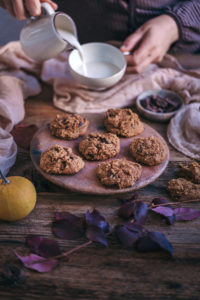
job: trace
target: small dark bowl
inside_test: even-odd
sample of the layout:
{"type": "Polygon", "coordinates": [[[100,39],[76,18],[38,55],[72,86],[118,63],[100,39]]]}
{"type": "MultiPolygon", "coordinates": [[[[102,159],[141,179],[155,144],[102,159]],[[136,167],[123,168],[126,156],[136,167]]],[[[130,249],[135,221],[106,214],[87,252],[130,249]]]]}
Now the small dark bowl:
{"type": "Polygon", "coordinates": [[[162,122],[165,122],[169,120],[181,109],[184,104],[184,102],[183,100],[179,95],[174,92],[167,90],[161,89],[163,90],[149,90],[142,93],[137,97],[136,102],[136,106],[140,114],[150,120],[162,122]],[[145,108],[141,103],[141,101],[150,96],[153,96],[151,95],[159,96],[163,98],[167,97],[177,101],[179,105],[177,109],[171,112],[162,113],[158,112],[153,112],[145,108]]]}

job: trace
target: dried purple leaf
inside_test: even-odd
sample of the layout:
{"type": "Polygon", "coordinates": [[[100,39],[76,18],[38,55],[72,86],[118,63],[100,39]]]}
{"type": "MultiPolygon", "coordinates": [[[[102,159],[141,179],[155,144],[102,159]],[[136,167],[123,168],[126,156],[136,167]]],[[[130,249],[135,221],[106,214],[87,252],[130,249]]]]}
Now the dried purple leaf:
{"type": "Polygon", "coordinates": [[[102,244],[107,247],[108,247],[108,244],[106,236],[102,228],[101,228],[93,225],[89,225],[88,227],[87,225],[86,236],[89,240],[94,242],[98,242],[102,244]]]}
{"type": "Polygon", "coordinates": [[[160,215],[161,216],[163,216],[165,221],[166,221],[167,224],[172,225],[175,221],[174,211],[170,205],[166,205],[168,206],[160,206],[151,208],[151,212],[152,211],[160,215]]]}
{"type": "Polygon", "coordinates": [[[134,222],[124,222],[121,224],[131,231],[136,232],[142,232],[143,228],[141,225],[137,224],[134,222]]]}
{"type": "Polygon", "coordinates": [[[83,220],[82,218],[75,215],[71,213],[67,212],[56,212],[56,221],[63,220],[67,220],[72,223],[75,224],[79,225],[77,226],[82,226],[83,224],[83,220]]]}
{"type": "Polygon", "coordinates": [[[77,239],[83,236],[84,232],[83,219],[72,214],[68,212],[63,212],[61,213],[56,213],[56,218],[57,220],[52,223],[52,230],[57,237],[64,239],[70,240],[77,239]]]}
{"type": "Polygon", "coordinates": [[[26,235],[26,243],[30,250],[31,250],[37,254],[41,255],[40,254],[39,251],[39,247],[43,239],[43,237],[39,236],[28,235],[27,237],[26,235]]]}
{"type": "Polygon", "coordinates": [[[17,145],[22,148],[27,150],[30,148],[30,144],[34,134],[37,132],[38,128],[35,124],[29,124],[22,123],[15,125],[15,126],[11,132],[17,145]]]}
{"type": "MultiPolygon", "coordinates": [[[[120,241],[125,248],[133,247],[133,246],[140,236],[141,236],[142,232],[138,230],[132,230],[128,229],[132,227],[131,226],[129,227],[123,226],[117,226],[116,229],[116,233],[120,241]]],[[[133,227],[131,228],[133,229],[133,227]]]]}
{"type": "Polygon", "coordinates": [[[174,212],[172,208],[165,206],[160,206],[150,209],[154,212],[166,217],[173,216],[174,212]]]}
{"type": "Polygon", "coordinates": [[[57,242],[58,241],[56,241],[52,239],[43,238],[39,236],[32,236],[30,235],[26,237],[26,241],[29,248],[37,254],[41,256],[46,258],[54,256],[61,254],[61,251],[57,242]]]}
{"type": "Polygon", "coordinates": [[[148,212],[148,208],[147,204],[143,203],[145,202],[140,202],[138,201],[134,203],[134,208],[133,215],[135,222],[135,224],[142,225],[144,225],[146,221],[148,212]]]}
{"type": "Polygon", "coordinates": [[[148,232],[145,234],[140,238],[139,239],[136,245],[136,250],[140,252],[149,252],[158,250],[162,250],[165,251],[171,255],[172,255],[173,251],[172,245],[171,244],[166,238],[164,235],[158,232],[148,232]]]}
{"type": "Polygon", "coordinates": [[[87,227],[88,226],[92,226],[97,227],[103,230],[104,234],[105,233],[109,232],[110,228],[110,226],[109,224],[101,214],[98,210],[94,209],[91,213],[88,211],[87,210],[85,217],[87,227]]]}
{"type": "Polygon", "coordinates": [[[180,208],[175,208],[174,211],[176,221],[188,221],[198,218],[200,215],[200,211],[197,211],[191,208],[187,208],[179,207],[180,208]]]}
{"type": "Polygon", "coordinates": [[[52,259],[43,261],[44,259],[45,258],[34,254],[30,254],[29,256],[21,256],[16,253],[16,255],[19,259],[24,265],[25,267],[30,269],[35,270],[42,273],[49,272],[58,264],[58,261],[56,259],[52,259]],[[42,262],[37,262],[40,261],[42,262]]]}
{"type": "Polygon", "coordinates": [[[173,225],[176,220],[175,217],[175,215],[167,217],[164,217],[164,220],[167,224],[172,225],[173,225]]]}
{"type": "Polygon", "coordinates": [[[118,210],[118,216],[126,219],[131,218],[129,217],[133,216],[134,206],[134,201],[128,201],[124,203],[123,203],[118,210]]]}
{"type": "Polygon", "coordinates": [[[152,205],[168,204],[166,203],[168,203],[168,199],[167,201],[166,199],[157,197],[158,198],[154,198],[152,201],[152,205]]]}
{"type": "Polygon", "coordinates": [[[118,211],[118,216],[122,217],[126,219],[133,217],[136,223],[140,225],[143,225],[145,222],[147,217],[148,209],[148,205],[140,201],[128,201],[121,205],[118,211]]]}

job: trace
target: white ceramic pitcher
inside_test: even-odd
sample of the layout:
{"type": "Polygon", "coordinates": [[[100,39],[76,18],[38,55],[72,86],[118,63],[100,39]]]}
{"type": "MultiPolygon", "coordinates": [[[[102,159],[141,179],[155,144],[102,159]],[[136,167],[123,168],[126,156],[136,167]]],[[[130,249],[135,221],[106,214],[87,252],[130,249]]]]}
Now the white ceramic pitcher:
{"type": "Polygon", "coordinates": [[[61,36],[57,30],[58,28],[66,31],[71,33],[77,37],[77,32],[75,24],[73,20],[66,14],[62,12],[55,12],[52,8],[48,3],[42,3],[42,15],[38,17],[31,17],[28,22],[26,26],[22,30],[20,36],[20,41],[23,49],[26,54],[34,60],[41,61],[54,57],[64,50],[72,48],[70,44],[61,36]]]}

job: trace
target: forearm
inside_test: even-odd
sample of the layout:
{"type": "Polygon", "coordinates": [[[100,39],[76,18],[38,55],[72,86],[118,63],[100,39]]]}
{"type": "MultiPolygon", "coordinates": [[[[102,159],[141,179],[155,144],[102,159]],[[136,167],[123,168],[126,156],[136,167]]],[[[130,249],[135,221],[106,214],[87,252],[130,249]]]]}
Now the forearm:
{"type": "Polygon", "coordinates": [[[179,39],[174,45],[174,51],[179,52],[196,52],[200,51],[200,1],[198,0],[194,0],[192,1],[179,1],[177,2],[179,3],[172,7],[168,7],[165,11],[165,15],[166,14],[173,18],[177,25],[179,30],[179,39]]]}

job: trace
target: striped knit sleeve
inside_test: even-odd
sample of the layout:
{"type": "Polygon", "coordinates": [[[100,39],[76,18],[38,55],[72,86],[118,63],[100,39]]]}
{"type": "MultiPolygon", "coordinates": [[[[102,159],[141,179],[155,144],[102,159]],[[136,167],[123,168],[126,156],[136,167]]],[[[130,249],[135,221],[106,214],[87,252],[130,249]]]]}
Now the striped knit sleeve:
{"type": "Polygon", "coordinates": [[[173,6],[166,9],[165,13],[173,18],[177,24],[177,25],[179,29],[179,41],[178,41],[174,44],[173,49],[176,52],[186,52],[195,53],[200,52],[200,0],[194,0],[192,1],[177,1],[177,4],[173,6]]]}

